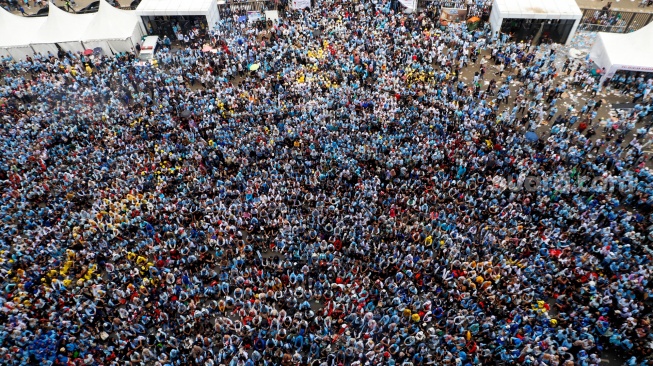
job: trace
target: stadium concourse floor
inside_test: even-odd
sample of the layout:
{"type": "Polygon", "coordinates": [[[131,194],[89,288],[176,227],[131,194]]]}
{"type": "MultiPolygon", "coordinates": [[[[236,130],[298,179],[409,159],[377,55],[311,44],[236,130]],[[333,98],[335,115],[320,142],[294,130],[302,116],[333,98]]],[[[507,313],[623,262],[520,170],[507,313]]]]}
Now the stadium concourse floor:
{"type": "Polygon", "coordinates": [[[610,0],[612,1],[604,0],[576,0],[579,7],[583,9],[600,9],[604,6],[608,4],[608,2],[612,2],[611,10],[653,13],[653,5],[644,7],[641,6],[641,0],[610,0]]]}
{"type": "MultiPolygon", "coordinates": [[[[644,7],[640,6],[642,0],[612,0],[612,9],[620,11],[628,11],[653,13],[653,6],[644,7]]],[[[579,7],[583,9],[600,9],[608,3],[608,0],[576,0],[579,7]]],[[[73,7],[76,11],[87,6],[95,0],[75,0],[73,7]]],[[[31,8],[25,8],[26,14],[34,14],[41,8],[38,6],[31,6],[31,8]]],[[[130,5],[133,0],[116,0],[122,7],[126,7],[130,5]]],[[[65,0],[49,0],[62,7],[65,3],[65,0]]],[[[30,4],[33,5],[33,0],[30,0],[30,4]]],[[[20,12],[14,11],[16,13],[20,12]]]]}

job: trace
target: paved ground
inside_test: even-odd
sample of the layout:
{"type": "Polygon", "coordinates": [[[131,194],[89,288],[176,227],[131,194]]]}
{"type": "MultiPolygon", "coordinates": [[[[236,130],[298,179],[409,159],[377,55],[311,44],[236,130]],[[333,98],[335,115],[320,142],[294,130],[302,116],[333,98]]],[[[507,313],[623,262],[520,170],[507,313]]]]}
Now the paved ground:
{"type": "MultiPolygon", "coordinates": [[[[617,116],[617,111],[612,108],[613,104],[628,103],[633,99],[633,95],[624,95],[619,91],[608,88],[599,92],[595,100],[602,99],[604,104],[599,108],[597,117],[591,126],[595,129],[596,134],[590,140],[604,139],[603,125],[598,122],[604,119],[608,119],[613,116],[617,116]]],[[[556,45],[556,52],[558,56],[556,63],[558,70],[562,70],[562,65],[568,57],[569,50],[573,48],[582,52],[589,52],[595,33],[585,32],[579,32],[569,46],[556,45]]],[[[590,93],[579,88],[570,87],[557,101],[558,114],[563,114],[569,105],[573,105],[577,111],[584,106],[590,98],[590,93]]],[[[487,64],[492,65],[487,68],[484,89],[488,85],[490,80],[505,81],[507,75],[514,74],[514,71],[505,72],[502,78],[494,74],[499,70],[491,63],[487,64]]],[[[514,100],[519,88],[525,85],[513,78],[510,87],[511,91],[509,103],[501,106],[500,111],[514,106],[514,100]]],[[[538,126],[536,133],[542,138],[548,138],[554,120],[550,122],[544,122],[538,126]]],[[[473,80],[474,74],[479,68],[473,65],[464,69],[461,75],[461,79],[468,84],[473,80]]],[[[637,124],[635,129],[625,137],[621,146],[626,147],[636,134],[635,130],[649,123],[649,118],[637,124]]],[[[565,81],[569,84],[574,74],[568,75],[559,71],[560,76],[555,79],[557,84],[565,81]]],[[[650,147],[644,151],[649,157],[653,156],[653,151],[647,151],[650,147]]],[[[577,129],[580,122],[576,122],[570,129],[577,129]]],[[[653,137],[653,128],[648,136],[653,137]]],[[[577,59],[573,62],[578,63],[581,59],[577,59]]],[[[518,114],[519,119],[523,114],[518,114]]],[[[650,167],[652,162],[648,161],[650,167]]],[[[601,151],[605,149],[605,144],[601,151]]],[[[612,145],[615,139],[611,141],[612,145]]]]}
{"type": "MultiPolygon", "coordinates": [[[[612,10],[630,11],[652,13],[653,13],[653,6],[643,7],[640,6],[641,0],[612,0],[612,10]]],[[[576,0],[577,4],[582,8],[593,9],[600,9],[607,4],[609,0],[576,0]]],[[[78,10],[83,8],[95,0],[75,0],[76,5],[72,7],[76,10],[78,10]]],[[[38,6],[34,6],[34,0],[29,0],[31,8],[25,8],[26,14],[32,14],[37,12],[40,7],[38,6]]],[[[126,7],[131,4],[132,0],[116,0],[121,6],[126,7]]],[[[50,0],[60,6],[64,5],[65,0],[50,0]]],[[[18,13],[16,10],[12,12],[18,13]]]]}
{"type": "MultiPolygon", "coordinates": [[[[627,11],[642,12],[653,13],[653,6],[641,7],[641,0],[611,0],[613,10],[627,11]]],[[[576,0],[576,1],[580,8],[595,9],[600,9],[607,4],[610,0],[576,0]]]]}

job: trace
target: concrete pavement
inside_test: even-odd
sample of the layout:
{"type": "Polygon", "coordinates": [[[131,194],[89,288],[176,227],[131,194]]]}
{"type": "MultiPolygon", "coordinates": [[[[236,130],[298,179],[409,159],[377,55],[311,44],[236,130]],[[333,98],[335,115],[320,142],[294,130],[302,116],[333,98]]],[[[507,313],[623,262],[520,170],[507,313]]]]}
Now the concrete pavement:
{"type": "Polygon", "coordinates": [[[608,4],[608,2],[612,2],[611,10],[621,11],[640,12],[653,13],[653,6],[641,7],[641,0],[576,0],[578,6],[582,9],[600,9],[604,6],[608,4]]]}
{"type": "MultiPolygon", "coordinates": [[[[612,4],[612,10],[637,12],[653,13],[653,5],[645,7],[640,6],[642,0],[611,0],[612,4]]],[[[575,0],[581,9],[600,9],[607,4],[610,0],[575,0]]],[[[76,0],[73,7],[75,10],[79,10],[85,7],[95,0],[76,0]]],[[[29,0],[31,8],[24,7],[27,14],[35,14],[40,8],[38,5],[34,7],[34,0],[29,0]]],[[[116,0],[122,7],[126,7],[131,4],[132,0],[116,0]]],[[[65,0],[49,0],[62,7],[65,4],[65,0]]],[[[12,9],[12,12],[19,14],[19,12],[12,9]]]]}

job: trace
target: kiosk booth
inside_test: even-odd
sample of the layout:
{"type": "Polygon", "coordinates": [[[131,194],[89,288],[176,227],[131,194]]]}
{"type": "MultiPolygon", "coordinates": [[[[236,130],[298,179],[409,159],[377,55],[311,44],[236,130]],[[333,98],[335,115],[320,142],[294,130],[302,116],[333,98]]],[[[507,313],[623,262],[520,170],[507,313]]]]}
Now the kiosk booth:
{"type": "Polygon", "coordinates": [[[493,32],[510,33],[514,40],[526,40],[531,38],[539,41],[546,40],[567,45],[573,37],[582,18],[582,13],[575,0],[494,0],[490,18],[491,27],[493,32]]]}
{"type": "Polygon", "coordinates": [[[217,4],[217,0],[142,0],[136,10],[136,14],[140,16],[148,34],[155,34],[160,36],[167,35],[173,40],[175,29],[185,33],[193,28],[197,28],[206,31],[214,28],[220,19],[217,4]]]}
{"type": "Polygon", "coordinates": [[[626,34],[599,32],[595,43],[590,51],[590,59],[600,67],[606,71],[602,73],[601,82],[613,76],[618,70],[640,72],[653,73],[653,23],[651,23],[635,32],[626,34]]]}

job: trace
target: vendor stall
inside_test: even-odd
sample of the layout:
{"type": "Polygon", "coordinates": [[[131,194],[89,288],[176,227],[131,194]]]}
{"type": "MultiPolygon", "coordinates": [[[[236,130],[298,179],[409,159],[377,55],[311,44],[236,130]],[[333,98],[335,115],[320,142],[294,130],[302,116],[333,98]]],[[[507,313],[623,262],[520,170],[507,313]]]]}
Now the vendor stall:
{"type": "Polygon", "coordinates": [[[535,0],[494,0],[490,20],[492,31],[510,34],[516,40],[526,40],[531,39],[537,41],[548,40],[558,43],[567,44],[573,37],[582,17],[582,13],[574,0],[549,0],[545,1],[535,0]]]}
{"type": "Polygon", "coordinates": [[[618,70],[630,71],[653,72],[653,47],[651,47],[653,38],[653,22],[645,27],[635,32],[626,34],[608,33],[602,32],[598,33],[597,40],[590,52],[590,59],[595,63],[603,70],[601,82],[613,76],[618,70]]]}
{"type": "Polygon", "coordinates": [[[192,28],[197,27],[205,29],[210,29],[215,27],[220,18],[216,0],[168,0],[164,1],[156,0],[143,0],[136,9],[136,14],[140,16],[148,34],[165,35],[173,36],[174,30],[175,29],[185,32],[192,28]]]}

